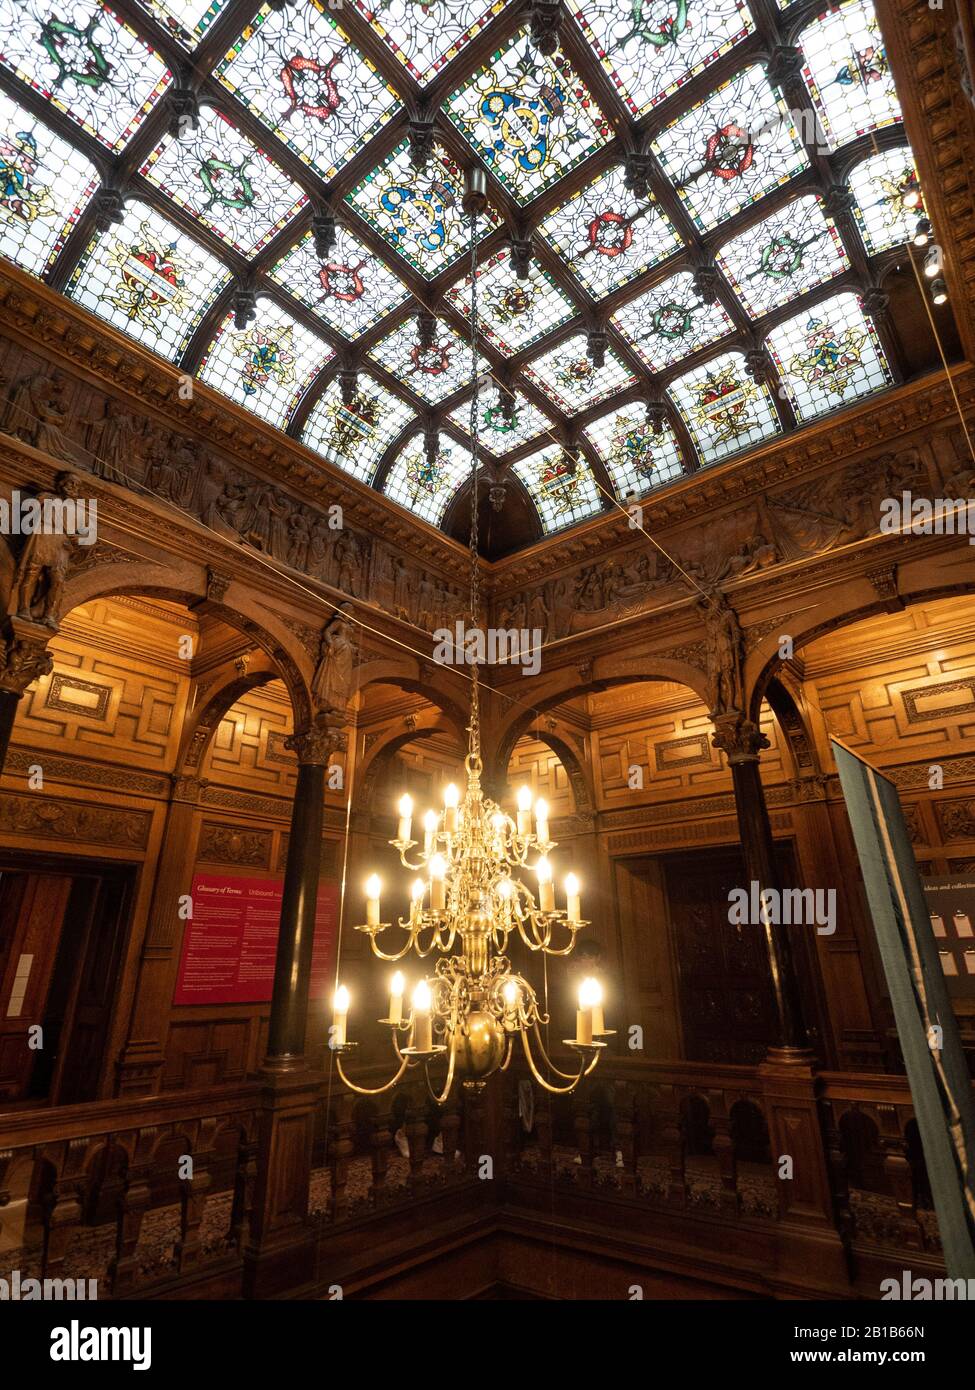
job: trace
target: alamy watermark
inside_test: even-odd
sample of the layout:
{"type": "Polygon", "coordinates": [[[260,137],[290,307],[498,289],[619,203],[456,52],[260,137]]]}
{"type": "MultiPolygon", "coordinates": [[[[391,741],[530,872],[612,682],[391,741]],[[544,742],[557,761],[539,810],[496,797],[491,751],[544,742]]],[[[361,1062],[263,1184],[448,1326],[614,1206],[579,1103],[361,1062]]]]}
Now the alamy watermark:
{"type": "Polygon", "coordinates": [[[537,675],[540,669],[543,634],[540,628],[469,628],[458,618],[453,629],[440,627],[433,632],[434,650],[433,659],[440,664],[455,665],[492,665],[496,664],[521,665],[524,675],[537,675]]]}
{"type": "Polygon", "coordinates": [[[39,496],[25,496],[16,488],[9,499],[0,496],[0,533],[9,536],[42,534],[55,535],[67,534],[75,536],[80,544],[88,547],[97,541],[97,499],[61,497],[43,493],[39,496]]]}
{"type": "Polygon", "coordinates": [[[881,500],[879,529],[881,533],[924,535],[968,535],[970,544],[975,544],[975,498],[930,498],[917,496],[905,490],[899,497],[888,497],[881,500]]]}
{"type": "Polygon", "coordinates": [[[880,1280],[881,1300],[935,1301],[975,1300],[975,1278],[942,1278],[914,1277],[911,1271],[904,1269],[900,1278],[891,1277],[880,1280]]]}
{"type": "Polygon", "coordinates": [[[749,886],[729,889],[728,897],[729,907],[728,918],[733,926],[791,925],[815,926],[818,935],[833,935],[836,929],[836,889],[791,888],[782,890],[762,887],[758,881],[752,880],[749,886]]]}
{"type": "Polygon", "coordinates": [[[46,1278],[23,1277],[19,1269],[10,1270],[9,1277],[0,1277],[0,1301],[97,1301],[98,1279],[46,1278]]]}

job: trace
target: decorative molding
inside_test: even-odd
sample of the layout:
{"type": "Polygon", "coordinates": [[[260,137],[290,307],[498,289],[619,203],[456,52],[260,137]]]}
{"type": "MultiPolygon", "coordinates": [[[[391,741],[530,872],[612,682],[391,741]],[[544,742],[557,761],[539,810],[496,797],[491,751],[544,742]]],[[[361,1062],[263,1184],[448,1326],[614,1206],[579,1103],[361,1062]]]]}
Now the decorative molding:
{"type": "Polygon", "coordinates": [[[29,797],[9,793],[0,795],[0,830],[12,834],[56,840],[63,844],[78,841],[109,845],[129,849],[144,849],[147,843],[151,818],[150,811],[124,810],[55,799],[39,794],[29,797]]]}
{"type": "Polygon", "coordinates": [[[246,829],[234,824],[203,820],[197,857],[199,862],[241,865],[266,869],[270,867],[271,841],[271,831],[257,828],[246,829]]]}
{"type": "Polygon", "coordinates": [[[117,765],[88,763],[77,759],[53,755],[46,750],[40,753],[36,747],[29,749],[13,744],[7,754],[4,770],[4,774],[25,773],[42,758],[45,779],[109,788],[114,790],[155,797],[165,797],[170,789],[167,776],[138,772],[117,765]]]}

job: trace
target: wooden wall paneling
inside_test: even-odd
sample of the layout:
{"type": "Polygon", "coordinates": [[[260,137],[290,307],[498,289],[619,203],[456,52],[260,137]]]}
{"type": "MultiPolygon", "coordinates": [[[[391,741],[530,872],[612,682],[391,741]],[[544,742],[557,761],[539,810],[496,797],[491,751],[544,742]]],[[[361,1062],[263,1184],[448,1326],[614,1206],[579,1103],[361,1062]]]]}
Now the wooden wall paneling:
{"type": "Polygon", "coordinates": [[[648,856],[633,859],[619,858],[614,861],[616,899],[623,950],[623,980],[626,1009],[617,1026],[622,1032],[632,1023],[638,1023],[644,1030],[644,1057],[654,1060],[681,1057],[683,1053],[676,970],[661,859],[648,856]]]}

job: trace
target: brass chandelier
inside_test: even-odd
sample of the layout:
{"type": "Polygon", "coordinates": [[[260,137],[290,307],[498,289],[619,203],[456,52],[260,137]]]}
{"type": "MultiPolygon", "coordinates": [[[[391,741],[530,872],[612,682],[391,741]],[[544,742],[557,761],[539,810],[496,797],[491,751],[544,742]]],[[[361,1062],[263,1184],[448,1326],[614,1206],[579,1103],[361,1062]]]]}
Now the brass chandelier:
{"type": "MultiPolygon", "coordinates": [[[[567,1094],[595,1067],[610,1032],[604,1028],[600,985],[590,977],[580,985],[575,1038],[563,1040],[578,1060],[574,1071],[564,1072],[548,1058],[540,1030],[550,1021],[529,981],[513,969],[506,951],[514,932],[531,952],[568,957],[583,926],[578,880],[573,873],[565,878],[566,908],[556,909],[547,806],[539,800],[533,810],[530,788],[520,789],[515,818],[482,792],[478,665],[472,661],[468,752],[465,759],[467,782],[463,797],[453,783],[445,789],[443,810],[425,813],[422,841],[412,838],[413,804],[408,795],[400,799],[398,833],[391,842],[404,866],[423,875],[414,881],[408,913],[394,923],[381,921],[379,879],[373,874],[366,883],[367,921],[354,927],[368,936],[373,954],[382,961],[399,962],[414,952],[421,961],[439,952],[434,971],[415,984],[408,1011],[404,1011],[405,980],[399,971],[393,976],[388,1016],[379,1022],[389,1028],[398,1068],[389,1081],[375,1089],[358,1086],[345,1075],[342,1058],[357,1046],[346,1037],[350,995],[343,985],[336,990],[330,1042],[342,1080],[356,1094],[375,1095],[391,1089],[410,1068],[423,1067],[429,1092],[437,1104],[445,1104],[458,1077],[469,1087],[480,1087],[492,1073],[507,1068],[519,1037],[533,1078],[548,1092],[567,1094]],[[383,950],[379,939],[396,931],[404,933],[395,949],[383,950]],[[537,897],[518,876],[524,870],[537,878],[537,897]],[[432,1064],[445,1063],[445,1071],[435,1083],[432,1064]]],[[[480,620],[477,493],[479,384],[477,370],[477,219],[486,204],[484,175],[479,169],[469,173],[464,203],[471,230],[471,340],[473,387],[470,434],[471,439],[470,622],[474,629],[480,620]]]]}

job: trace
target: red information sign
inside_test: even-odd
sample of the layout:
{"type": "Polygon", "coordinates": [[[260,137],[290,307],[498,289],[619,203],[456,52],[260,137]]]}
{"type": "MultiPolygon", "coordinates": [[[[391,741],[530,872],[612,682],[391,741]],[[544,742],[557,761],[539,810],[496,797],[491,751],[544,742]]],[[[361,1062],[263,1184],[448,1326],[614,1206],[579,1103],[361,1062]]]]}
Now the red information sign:
{"type": "MultiPolygon", "coordinates": [[[[197,873],[192,884],[193,919],[187,921],[174,1000],[175,1005],[268,1002],[271,997],[284,880],[278,879],[197,873]]],[[[312,999],[324,997],[329,991],[337,919],[338,887],[330,883],[319,886],[310,991],[312,999]]]]}

